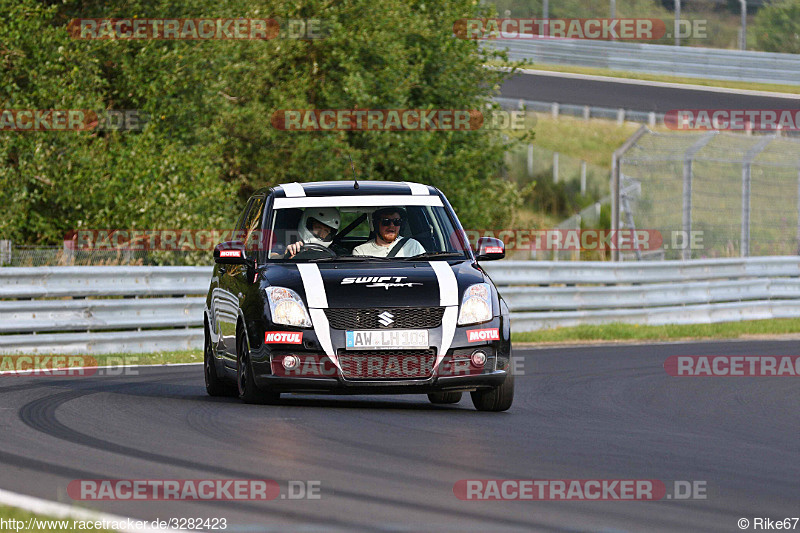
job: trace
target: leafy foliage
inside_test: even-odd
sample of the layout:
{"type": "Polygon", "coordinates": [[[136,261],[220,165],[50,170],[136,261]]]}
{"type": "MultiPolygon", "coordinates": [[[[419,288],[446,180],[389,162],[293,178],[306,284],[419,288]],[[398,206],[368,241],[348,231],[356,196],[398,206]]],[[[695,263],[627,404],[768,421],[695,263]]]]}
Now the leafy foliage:
{"type": "Polygon", "coordinates": [[[763,6],[755,17],[754,31],[759,49],[771,52],[800,53],[800,0],[780,0],[763,6]]]}
{"type": "Polygon", "coordinates": [[[360,179],[410,180],[430,183],[444,190],[467,227],[490,227],[505,224],[520,201],[515,186],[499,178],[507,142],[495,131],[455,132],[284,132],[271,127],[270,117],[276,109],[397,108],[483,109],[506,74],[482,67],[488,57],[475,42],[452,38],[453,20],[484,15],[485,8],[470,0],[457,0],[439,5],[393,0],[378,3],[365,0],[277,2],[270,1],[70,0],[51,4],[37,0],[0,0],[0,109],[135,109],[153,117],[142,131],[30,132],[0,131],[0,188],[6,215],[0,219],[0,237],[31,244],[58,243],[71,228],[169,228],[230,227],[247,196],[257,188],[290,181],[351,179],[348,155],[354,159],[360,179]],[[73,40],[65,29],[72,18],[134,18],[229,17],[322,19],[331,29],[327,38],[314,40],[221,41],[73,40]]]}

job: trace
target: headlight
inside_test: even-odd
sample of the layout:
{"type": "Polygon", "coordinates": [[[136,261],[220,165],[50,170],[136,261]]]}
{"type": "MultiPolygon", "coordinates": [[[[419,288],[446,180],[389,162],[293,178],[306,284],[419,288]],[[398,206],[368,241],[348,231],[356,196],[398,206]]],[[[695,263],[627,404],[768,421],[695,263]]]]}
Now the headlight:
{"type": "Polygon", "coordinates": [[[302,300],[296,292],[290,289],[281,287],[267,287],[265,290],[269,303],[273,322],[287,325],[307,328],[313,326],[302,300]]]}
{"type": "Polygon", "coordinates": [[[491,320],[492,316],[492,306],[490,298],[491,292],[488,283],[481,283],[472,285],[468,287],[463,296],[458,321],[458,325],[465,325],[485,322],[491,320]]]}

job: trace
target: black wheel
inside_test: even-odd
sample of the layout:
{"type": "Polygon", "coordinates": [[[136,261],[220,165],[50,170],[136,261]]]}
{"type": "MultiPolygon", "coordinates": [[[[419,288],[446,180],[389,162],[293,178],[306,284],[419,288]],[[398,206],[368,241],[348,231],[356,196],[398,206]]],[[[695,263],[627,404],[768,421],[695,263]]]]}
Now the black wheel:
{"type": "Polygon", "coordinates": [[[231,394],[233,387],[218,377],[214,360],[213,350],[209,333],[206,327],[204,338],[204,369],[205,385],[207,393],[211,396],[226,396],[231,394]]]}
{"type": "Polygon", "coordinates": [[[457,391],[454,392],[430,393],[427,395],[430,402],[434,404],[454,404],[459,402],[462,398],[462,392],[457,391]]]}
{"type": "Polygon", "coordinates": [[[514,392],[514,376],[510,370],[503,384],[497,387],[489,389],[481,389],[471,392],[471,397],[474,407],[480,411],[491,411],[495,412],[504,411],[510,408],[513,402],[514,392]]]}
{"type": "Polygon", "coordinates": [[[262,404],[273,403],[279,400],[280,394],[268,392],[262,390],[258,388],[254,381],[252,368],[248,346],[243,334],[240,333],[237,337],[237,383],[239,398],[244,402],[250,404],[262,404]]]}

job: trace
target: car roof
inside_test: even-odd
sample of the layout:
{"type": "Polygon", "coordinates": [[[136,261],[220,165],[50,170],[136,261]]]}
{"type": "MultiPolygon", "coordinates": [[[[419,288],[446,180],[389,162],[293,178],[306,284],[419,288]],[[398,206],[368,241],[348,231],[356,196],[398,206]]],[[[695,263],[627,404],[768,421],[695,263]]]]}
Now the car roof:
{"type": "Polygon", "coordinates": [[[422,184],[411,182],[377,181],[358,181],[359,188],[355,190],[353,181],[322,181],[318,182],[280,184],[274,187],[259,190],[256,194],[271,193],[277,198],[300,197],[304,196],[313,197],[338,196],[375,195],[396,195],[400,196],[419,195],[439,195],[439,191],[434,187],[422,184]]]}

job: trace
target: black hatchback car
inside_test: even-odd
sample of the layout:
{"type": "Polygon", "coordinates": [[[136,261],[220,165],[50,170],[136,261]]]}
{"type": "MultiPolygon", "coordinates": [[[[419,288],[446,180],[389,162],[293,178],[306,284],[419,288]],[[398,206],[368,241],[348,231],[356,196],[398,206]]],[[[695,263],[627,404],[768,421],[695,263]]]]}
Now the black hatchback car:
{"type": "Polygon", "coordinates": [[[206,390],[211,395],[236,394],[247,403],[274,403],[282,393],[392,394],[425,394],[435,404],[457,403],[468,390],[477,410],[505,411],[513,404],[509,309],[479,263],[504,257],[504,244],[498,239],[481,238],[474,252],[446,196],[434,187],[408,182],[343,182],[288,183],[254,193],[238,221],[234,240],[217,245],[214,252],[215,265],[206,302],[204,364],[206,390]]]}

